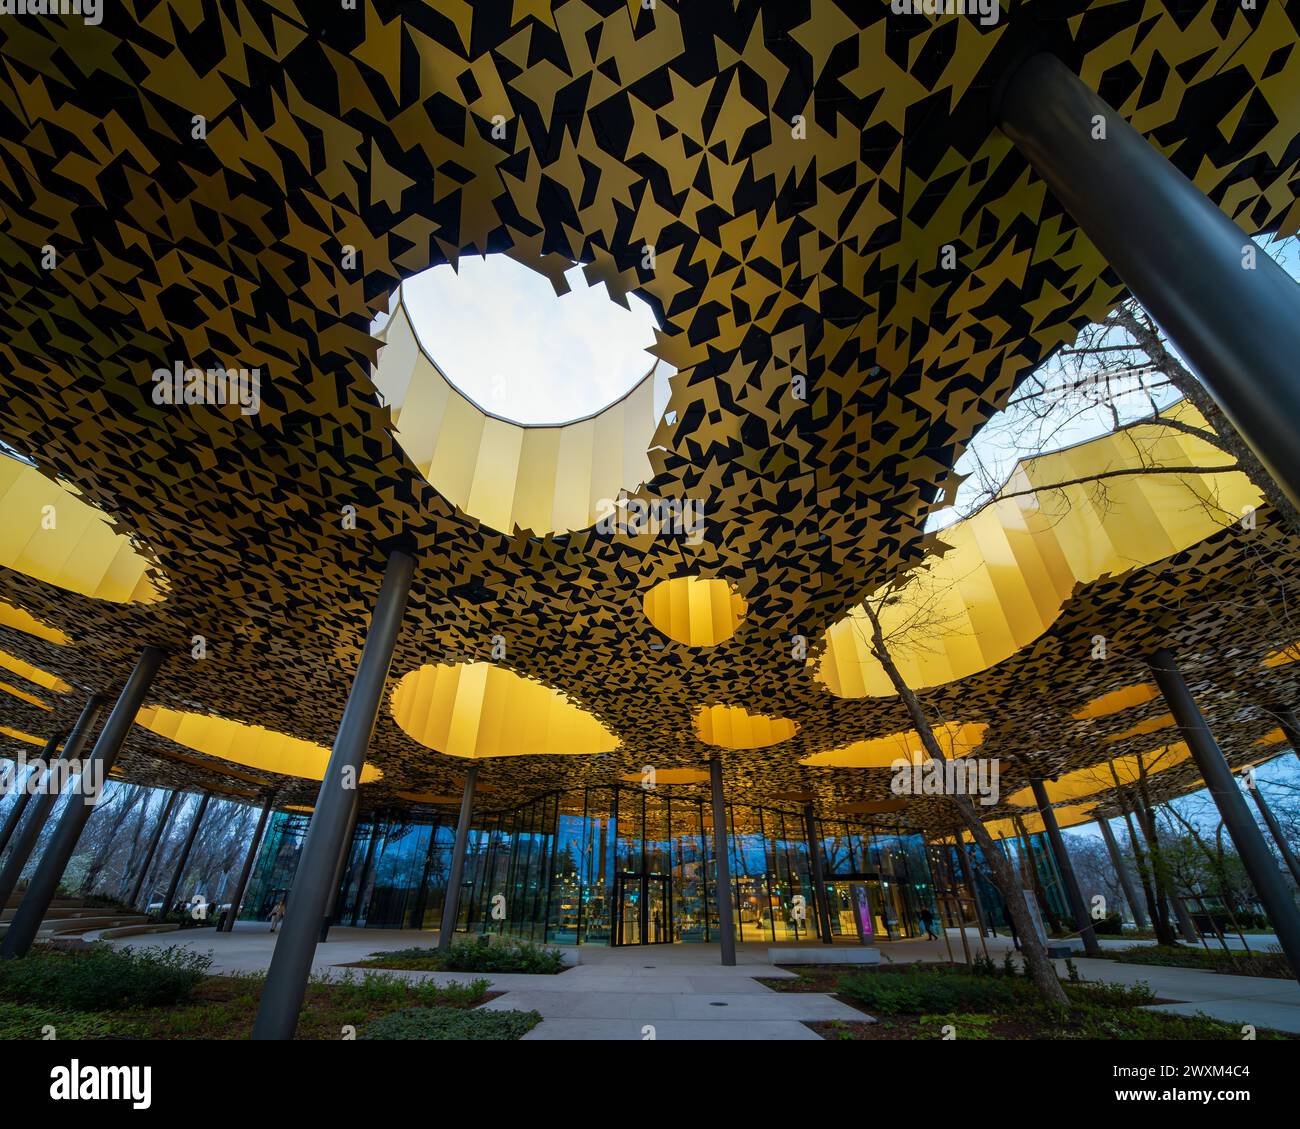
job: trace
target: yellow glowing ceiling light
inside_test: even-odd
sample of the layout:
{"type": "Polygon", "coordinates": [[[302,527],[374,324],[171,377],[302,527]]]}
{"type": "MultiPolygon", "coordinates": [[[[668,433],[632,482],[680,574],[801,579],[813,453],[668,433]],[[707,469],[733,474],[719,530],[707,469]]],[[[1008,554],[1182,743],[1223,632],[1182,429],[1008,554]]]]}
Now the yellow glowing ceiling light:
{"type": "MultiPolygon", "coordinates": [[[[706,783],[711,779],[709,773],[704,770],[689,768],[664,768],[656,769],[653,779],[654,785],[684,785],[706,783]]],[[[647,784],[650,779],[645,773],[628,773],[618,777],[621,781],[637,784],[647,784]]]]}
{"type": "Polygon", "coordinates": [[[1159,689],[1152,683],[1140,683],[1116,690],[1094,699],[1078,710],[1072,713],[1072,717],[1078,720],[1087,720],[1114,714],[1152,700],[1160,695],[1159,689]]]}
{"type": "MultiPolygon", "coordinates": [[[[1096,804],[1082,804],[1054,808],[1058,826],[1065,828],[1091,822],[1095,819],[1093,813],[1096,804]]],[[[996,819],[984,823],[985,828],[994,839],[1015,839],[1018,833],[1015,823],[1012,819],[996,819]]],[[[1042,818],[1035,812],[1029,812],[1019,817],[1028,834],[1037,834],[1044,830],[1042,818]]],[[[968,830],[964,833],[967,843],[974,840],[968,830]]]]}
{"type": "MultiPolygon", "coordinates": [[[[880,617],[886,640],[895,639],[893,658],[913,689],[936,687],[988,669],[1035,641],[1051,627],[1076,586],[1164,559],[1223,530],[1223,515],[1239,515],[1246,506],[1262,503],[1260,491],[1240,472],[1136,475],[1109,479],[1104,500],[1088,484],[1017,497],[1001,497],[939,535],[950,549],[913,575],[880,617]],[[925,644],[911,647],[905,630],[925,644]],[[917,632],[918,614],[928,626],[917,632]]],[[[1000,494],[1007,495],[1140,464],[1140,456],[1162,466],[1205,466],[1223,462],[1222,454],[1195,437],[1163,427],[1145,426],[1091,440],[1067,449],[1020,462],[1000,494]]],[[[869,650],[870,624],[860,606],[828,630],[817,677],[838,697],[892,696],[892,684],[869,650]]],[[[1169,414],[1203,427],[1201,417],[1183,402],[1169,414]]]]}
{"type": "Polygon", "coordinates": [[[747,611],[746,601],[726,580],[714,578],[682,577],[659,582],[644,594],[643,607],[646,617],[657,630],[673,640],[694,647],[714,646],[730,638],[743,620],[747,611]]]}
{"type": "Polygon", "coordinates": [[[700,707],[694,715],[694,725],[697,736],[701,742],[718,747],[737,750],[749,750],[768,747],[790,739],[798,730],[798,724],[791,719],[759,714],[750,714],[745,708],[723,705],[700,707]]]}
{"type": "MultiPolygon", "coordinates": [[[[1116,778],[1111,771],[1112,762],[1121,787],[1127,787],[1137,783],[1140,778],[1139,755],[1117,757],[1111,762],[1066,773],[1054,781],[1047,781],[1044,786],[1049,800],[1053,804],[1091,796],[1116,788],[1116,778]]],[[[1190,754],[1185,742],[1176,742],[1140,755],[1148,777],[1187,760],[1190,754]]],[[[1036,806],[1032,788],[1026,787],[1010,796],[1008,802],[1017,806],[1030,808],[1036,806]]]]}
{"type": "Polygon", "coordinates": [[[1125,730],[1109,736],[1104,739],[1105,743],[1116,743],[1135,736],[1150,734],[1174,726],[1175,722],[1171,714],[1164,714],[1138,723],[1125,730]]]}
{"type": "Polygon", "coordinates": [[[4,681],[0,681],[0,691],[44,710],[51,711],[53,707],[42,699],[4,681]]]}
{"type": "Polygon", "coordinates": [[[1262,662],[1265,667],[1274,668],[1292,663],[1300,659],[1300,641],[1297,641],[1266,656],[1262,662]]]}
{"type": "Polygon", "coordinates": [[[0,668],[12,672],[37,685],[61,694],[71,690],[71,686],[56,676],[30,664],[24,660],[0,650],[0,668]]]}
{"type": "Polygon", "coordinates": [[[470,759],[530,755],[587,755],[612,752],[619,740],[594,717],[550,687],[488,662],[453,665],[426,665],[404,675],[391,696],[391,714],[399,726],[417,742],[443,754],[470,759]]]}
{"type": "Polygon", "coordinates": [[[429,358],[413,329],[405,305],[400,303],[377,336],[384,341],[372,379],[391,409],[396,438],[426,480],[458,508],[496,530],[511,534],[517,527],[537,534],[569,532],[589,528],[611,509],[601,502],[617,499],[622,491],[632,492],[654,476],[647,453],[655,428],[653,368],[626,396],[589,417],[561,425],[524,426],[490,415],[457,389],[429,358]]]}
{"type": "Polygon", "coordinates": [[[22,742],[42,747],[46,740],[6,726],[0,725],[0,736],[7,737],[22,742]]]}
{"type": "MultiPolygon", "coordinates": [[[[899,759],[915,761],[925,758],[920,736],[915,730],[907,730],[881,737],[858,741],[842,747],[821,751],[801,759],[801,764],[845,768],[889,768],[899,759]]],[[[984,723],[965,723],[953,722],[935,726],[934,731],[941,749],[947,757],[959,757],[967,755],[979,747],[989,726],[984,723]]]]}
{"type": "MultiPolygon", "coordinates": [[[[215,716],[150,706],[141,709],[137,717],[137,724],[192,750],[235,764],[267,772],[313,780],[322,780],[330,755],[329,748],[275,731],[215,716]]],[[[368,764],[363,767],[360,783],[372,782],[382,776],[379,770],[368,764]]]]}
{"type": "Polygon", "coordinates": [[[136,552],[125,535],[115,532],[103,513],[81,499],[73,489],[50,480],[33,467],[16,459],[0,457],[0,565],[47,583],[82,595],[113,602],[154,602],[163,596],[145,572],[149,562],[136,552]]]}
{"type": "Polygon", "coordinates": [[[70,641],[68,636],[63,632],[42,622],[26,611],[0,600],[0,626],[12,628],[33,636],[58,645],[65,645],[70,641]]]}

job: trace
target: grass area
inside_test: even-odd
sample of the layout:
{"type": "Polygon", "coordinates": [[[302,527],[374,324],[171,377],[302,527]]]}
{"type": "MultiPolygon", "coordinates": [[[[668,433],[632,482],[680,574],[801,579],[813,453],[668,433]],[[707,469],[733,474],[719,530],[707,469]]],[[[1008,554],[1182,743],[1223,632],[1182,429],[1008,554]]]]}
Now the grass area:
{"type": "MultiPolygon", "coordinates": [[[[1043,1003],[1030,979],[990,964],[977,965],[978,973],[967,966],[919,963],[846,972],[842,966],[794,966],[797,980],[763,980],[766,985],[778,991],[827,992],[877,1020],[816,1022],[807,1024],[825,1038],[835,1040],[897,1040],[943,1038],[995,1040],[1241,1040],[1241,1026],[1200,1016],[1185,1017],[1142,1009],[1157,1000],[1148,985],[1115,985],[1073,980],[1062,983],[1072,1005],[1068,1013],[1043,1003]]],[[[1294,1039],[1298,1036],[1263,1030],[1256,1032],[1259,1039],[1294,1039]]]]}
{"type": "Polygon", "coordinates": [[[484,937],[477,940],[454,943],[448,952],[441,952],[432,947],[418,947],[373,954],[353,967],[362,967],[417,971],[454,971],[551,975],[560,973],[568,967],[561,950],[534,945],[528,942],[500,939],[490,942],[484,937]]]}
{"type": "Polygon", "coordinates": [[[1179,945],[1175,946],[1136,946],[1104,955],[1120,963],[1167,967],[1181,967],[1202,969],[1225,974],[1246,975],[1282,979],[1296,979],[1279,946],[1272,945],[1262,952],[1227,951],[1179,945]]]}
{"type": "MultiPolygon", "coordinates": [[[[106,945],[75,953],[38,946],[24,958],[0,964],[0,1039],[42,1039],[52,1033],[58,1039],[178,1040],[243,1039],[250,1035],[264,983],[263,974],[209,976],[211,957],[182,948],[114,949],[106,945]]],[[[535,1013],[475,1011],[478,1005],[494,997],[484,979],[446,987],[373,972],[349,972],[340,979],[314,975],[309,984],[296,1035],[297,1039],[336,1040],[348,1037],[498,1039],[516,1039],[541,1020],[535,1013]],[[434,1028],[456,1034],[370,1034],[384,1019],[413,1010],[438,1013],[434,1028]]]]}

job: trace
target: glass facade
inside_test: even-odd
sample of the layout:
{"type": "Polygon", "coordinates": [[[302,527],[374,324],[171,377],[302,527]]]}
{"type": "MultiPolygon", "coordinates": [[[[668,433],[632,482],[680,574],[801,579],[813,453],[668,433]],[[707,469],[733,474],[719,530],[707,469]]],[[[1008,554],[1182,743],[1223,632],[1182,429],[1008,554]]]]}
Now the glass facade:
{"type": "MultiPolygon", "coordinates": [[[[515,809],[475,815],[468,842],[457,931],[473,934],[494,932],[551,944],[636,944],[716,942],[718,929],[711,807],[701,789],[603,787],[546,794],[515,809]]],[[[425,822],[381,813],[358,822],[348,852],[333,920],[340,925],[436,930],[441,920],[454,833],[454,816],[425,822]]],[[[887,826],[832,819],[815,821],[833,935],[855,941],[859,927],[855,891],[865,890],[874,937],[889,940],[924,934],[918,915],[925,906],[938,916],[929,860],[921,837],[887,826]]],[[[813,873],[804,812],[776,807],[729,804],[729,853],[737,941],[797,942],[817,936],[813,873]]],[[[244,906],[243,917],[262,919],[290,887],[308,816],[278,812],[272,820],[244,906]]]]}

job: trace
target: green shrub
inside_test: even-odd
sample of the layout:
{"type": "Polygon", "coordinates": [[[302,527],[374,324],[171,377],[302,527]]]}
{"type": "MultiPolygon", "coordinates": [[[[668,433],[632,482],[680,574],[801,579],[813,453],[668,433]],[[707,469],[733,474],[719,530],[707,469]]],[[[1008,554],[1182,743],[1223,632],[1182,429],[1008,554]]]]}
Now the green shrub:
{"type": "Polygon", "coordinates": [[[1094,932],[1099,935],[1116,936],[1122,935],[1123,929],[1122,916],[1117,912],[1111,912],[1101,919],[1093,922],[1094,932]]]}
{"type": "Polygon", "coordinates": [[[839,983],[839,993],[870,1012],[884,1014],[946,1014],[958,1012],[995,1012],[1011,1009],[1025,998],[1028,985],[1019,978],[990,977],[928,970],[897,974],[866,972],[844,977],[839,983]]]}
{"type": "Polygon", "coordinates": [[[535,945],[530,942],[499,938],[492,943],[485,935],[473,941],[454,943],[448,952],[442,952],[431,946],[371,954],[366,963],[383,968],[424,971],[451,971],[540,974],[558,974],[567,968],[562,950],[535,945]]]}
{"type": "Polygon", "coordinates": [[[129,1038],[139,1037],[138,1028],[100,1015],[56,1010],[44,1007],[0,1001],[0,1040],[42,1040],[46,1038],[47,1028],[52,1028],[53,1038],[60,1040],[129,1038]]]}
{"type": "Polygon", "coordinates": [[[186,1001],[211,968],[212,957],[179,946],[115,949],[106,944],[97,944],[85,950],[73,951],[36,948],[20,959],[0,962],[0,999],[81,1011],[95,1011],[168,1005],[186,1001]]]}
{"type": "Polygon", "coordinates": [[[1294,974],[1278,946],[1270,946],[1267,952],[1235,950],[1227,952],[1221,949],[1209,949],[1178,945],[1174,946],[1134,946],[1113,954],[1113,959],[1123,963],[1170,967],[1184,967],[1206,969],[1220,973],[1294,979],[1294,974]]]}
{"type": "Polygon", "coordinates": [[[440,985],[432,981],[408,979],[374,971],[364,971],[359,979],[351,968],[340,975],[324,969],[311,975],[310,983],[329,987],[343,1003],[351,1005],[381,1005],[407,1002],[425,1007],[471,1008],[484,1001],[490,982],[481,978],[462,984],[440,985]]]}
{"type": "Polygon", "coordinates": [[[394,1012],[368,1025],[358,1038],[370,1040],[398,1040],[491,1041],[518,1040],[541,1021],[541,1015],[534,1011],[500,1010],[463,1010],[441,1007],[417,1007],[394,1012]]]}

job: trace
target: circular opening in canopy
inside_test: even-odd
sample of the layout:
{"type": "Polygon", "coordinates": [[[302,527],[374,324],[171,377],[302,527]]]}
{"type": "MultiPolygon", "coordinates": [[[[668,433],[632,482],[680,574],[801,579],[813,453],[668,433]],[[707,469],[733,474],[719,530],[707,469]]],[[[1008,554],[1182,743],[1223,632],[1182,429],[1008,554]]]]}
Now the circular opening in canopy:
{"type": "Polygon", "coordinates": [[[548,277],[501,254],[435,266],[403,282],[402,296],[417,337],[448,380],[488,414],[525,426],[558,425],[591,416],[631,392],[657,364],[648,350],[655,344],[656,317],[648,305],[634,294],[625,296],[626,306],[612,299],[603,284],[590,285],[577,264],[561,277],[568,293],[557,295],[548,277]]]}

